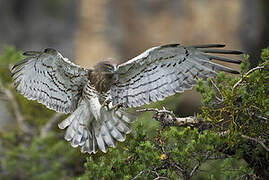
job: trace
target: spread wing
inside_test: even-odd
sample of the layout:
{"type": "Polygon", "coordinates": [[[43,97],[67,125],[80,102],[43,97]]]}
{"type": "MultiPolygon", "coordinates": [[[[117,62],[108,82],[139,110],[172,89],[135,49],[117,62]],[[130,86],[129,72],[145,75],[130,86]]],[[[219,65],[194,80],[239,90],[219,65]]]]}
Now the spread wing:
{"type": "Polygon", "coordinates": [[[53,49],[45,49],[44,52],[40,52],[30,51],[23,53],[27,57],[13,66],[11,69],[12,74],[17,91],[24,95],[27,98],[31,100],[35,100],[58,112],[68,113],[74,111],[82,94],[83,88],[87,81],[88,70],[80,67],[72,63],[67,59],[62,56],[59,52],[53,49]]]}
{"type": "Polygon", "coordinates": [[[214,48],[224,47],[224,45],[215,44],[186,47],[175,44],[170,44],[149,49],[138,56],[118,66],[118,68],[116,80],[111,89],[111,93],[113,104],[121,103],[127,107],[135,107],[161,100],[178,92],[182,92],[187,89],[191,89],[196,83],[198,78],[206,79],[208,77],[215,76],[219,70],[231,73],[238,73],[237,71],[215,63],[210,60],[214,59],[234,63],[240,63],[241,61],[232,59],[225,57],[215,56],[211,53],[228,54],[243,54],[239,51],[237,51],[218,49],[211,49],[214,48]]]}

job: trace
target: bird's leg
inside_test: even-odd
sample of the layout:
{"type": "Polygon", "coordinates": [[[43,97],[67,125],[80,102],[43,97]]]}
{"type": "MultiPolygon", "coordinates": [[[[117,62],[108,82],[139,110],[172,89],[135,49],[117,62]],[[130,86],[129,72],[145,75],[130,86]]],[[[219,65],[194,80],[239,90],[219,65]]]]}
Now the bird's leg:
{"type": "Polygon", "coordinates": [[[116,111],[124,105],[122,103],[118,103],[109,108],[109,110],[115,110],[116,111]]]}
{"type": "Polygon", "coordinates": [[[113,99],[109,98],[105,100],[101,106],[101,108],[106,107],[107,107],[108,111],[110,109],[109,106],[109,104],[113,101],[111,100],[113,99]]]}
{"type": "Polygon", "coordinates": [[[112,99],[110,98],[108,99],[106,99],[102,105],[101,108],[106,107],[108,111],[114,110],[117,111],[121,106],[122,108],[122,103],[118,103],[114,105],[110,106],[109,105],[112,101],[112,99]]]}

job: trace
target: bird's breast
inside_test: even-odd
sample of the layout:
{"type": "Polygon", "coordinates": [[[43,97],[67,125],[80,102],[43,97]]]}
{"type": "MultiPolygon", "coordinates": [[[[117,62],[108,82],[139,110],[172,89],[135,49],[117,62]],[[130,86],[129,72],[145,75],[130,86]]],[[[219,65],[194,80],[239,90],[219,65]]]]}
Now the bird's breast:
{"type": "Polygon", "coordinates": [[[113,74],[94,72],[95,73],[92,73],[90,77],[90,81],[95,88],[97,92],[103,94],[103,93],[107,93],[110,89],[112,85],[113,81],[113,74]]]}

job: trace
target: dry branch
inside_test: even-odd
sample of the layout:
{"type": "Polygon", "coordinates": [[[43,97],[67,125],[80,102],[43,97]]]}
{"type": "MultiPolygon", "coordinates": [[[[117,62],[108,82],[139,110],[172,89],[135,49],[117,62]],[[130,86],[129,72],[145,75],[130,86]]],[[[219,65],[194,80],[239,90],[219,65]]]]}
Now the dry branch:
{"type": "MultiPolygon", "coordinates": [[[[163,110],[160,110],[156,108],[147,108],[143,109],[140,109],[136,111],[139,112],[148,112],[146,111],[155,112],[153,118],[158,121],[164,126],[169,126],[186,127],[190,126],[191,127],[195,127],[201,130],[206,129],[210,129],[213,127],[209,125],[211,124],[205,123],[202,119],[195,116],[184,117],[182,118],[176,117],[174,113],[163,108],[163,110]]],[[[269,148],[264,144],[264,141],[254,138],[245,135],[241,135],[241,137],[250,140],[255,141],[255,142],[260,144],[265,150],[269,152],[269,148]]],[[[229,130],[221,132],[217,133],[221,136],[225,136],[228,135],[229,131],[229,130]]]]}
{"type": "Polygon", "coordinates": [[[21,112],[18,104],[14,96],[10,90],[5,88],[4,87],[3,91],[5,95],[7,100],[9,101],[14,112],[15,117],[19,127],[23,132],[27,133],[31,133],[31,131],[27,125],[25,123],[25,119],[21,112]]]}
{"type": "Polygon", "coordinates": [[[208,129],[212,127],[209,124],[202,120],[197,116],[192,116],[184,117],[180,118],[175,116],[175,114],[171,111],[169,111],[164,108],[161,110],[160,110],[156,108],[146,108],[144,109],[140,109],[136,111],[139,112],[147,112],[147,111],[151,112],[155,112],[153,116],[154,119],[158,121],[164,126],[171,126],[186,127],[190,126],[191,127],[195,127],[199,129],[208,129]]]}
{"type": "Polygon", "coordinates": [[[42,138],[46,137],[51,130],[56,124],[64,114],[62,113],[55,113],[53,117],[52,116],[51,120],[49,120],[46,124],[41,130],[41,136],[42,138]]]}
{"type": "Polygon", "coordinates": [[[234,94],[235,90],[243,81],[246,77],[255,71],[260,69],[264,69],[265,66],[263,64],[265,63],[261,64],[261,65],[249,70],[249,71],[242,76],[240,80],[239,78],[239,82],[238,80],[234,85],[232,89],[232,94],[234,94]]]}
{"type": "Polygon", "coordinates": [[[255,142],[261,144],[259,145],[263,146],[264,149],[269,152],[269,148],[263,143],[263,140],[255,139],[257,138],[250,137],[246,135],[241,135],[241,137],[255,142]]]}

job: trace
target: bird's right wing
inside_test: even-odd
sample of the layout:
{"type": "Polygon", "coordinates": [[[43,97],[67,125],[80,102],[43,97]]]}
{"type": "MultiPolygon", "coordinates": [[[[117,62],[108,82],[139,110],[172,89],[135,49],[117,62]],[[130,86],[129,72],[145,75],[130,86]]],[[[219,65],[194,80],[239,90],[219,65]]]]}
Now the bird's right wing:
{"type": "Polygon", "coordinates": [[[13,66],[11,69],[12,74],[17,91],[24,95],[27,98],[31,100],[37,100],[38,102],[43,104],[50,109],[54,110],[58,112],[68,113],[74,111],[76,108],[79,100],[82,95],[83,87],[87,82],[88,72],[89,70],[80,67],[74,64],[67,59],[62,56],[59,52],[53,49],[45,49],[44,52],[27,51],[23,54],[27,57],[13,66]]]}
{"type": "Polygon", "coordinates": [[[184,90],[191,89],[196,83],[198,78],[206,79],[207,77],[211,77],[216,75],[218,71],[223,71],[231,73],[238,73],[237,71],[210,61],[213,59],[240,64],[241,61],[225,57],[212,55],[212,53],[225,54],[243,54],[239,51],[220,49],[213,49],[215,48],[224,47],[224,45],[219,44],[215,44],[192,46],[181,46],[178,44],[170,44],[168,45],[154,47],[145,51],[145,52],[134,58],[118,66],[115,82],[111,88],[111,93],[113,104],[122,104],[127,107],[136,107],[153,102],[161,100],[178,92],[183,92],[184,90]]]}

